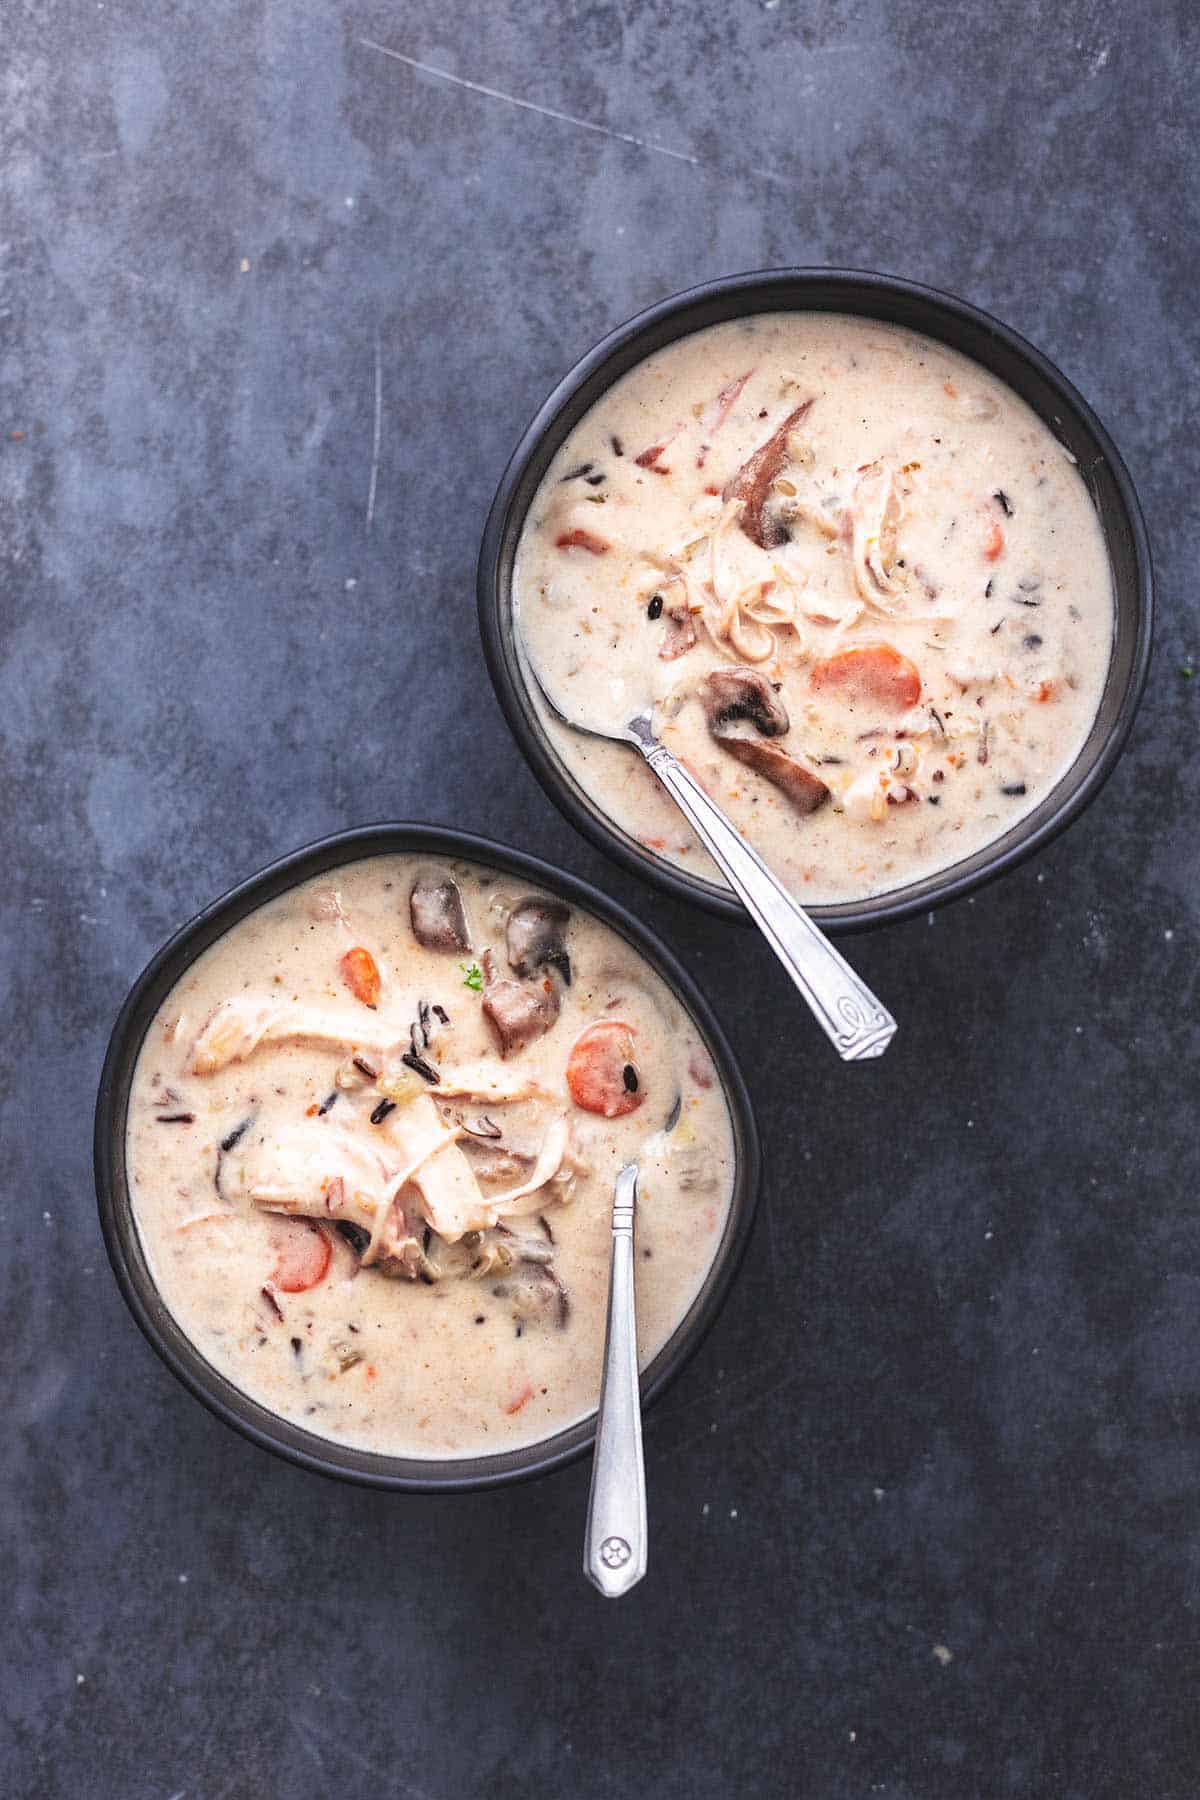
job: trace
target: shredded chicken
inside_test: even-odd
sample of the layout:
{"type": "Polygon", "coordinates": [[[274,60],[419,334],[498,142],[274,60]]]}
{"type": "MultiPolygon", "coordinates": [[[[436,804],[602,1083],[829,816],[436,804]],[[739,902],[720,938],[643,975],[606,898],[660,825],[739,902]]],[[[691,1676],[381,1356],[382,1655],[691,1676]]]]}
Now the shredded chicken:
{"type": "Polygon", "coordinates": [[[776,595],[771,581],[757,581],[749,584],[726,606],[719,622],[716,635],[725,640],[739,662],[755,664],[767,661],[778,652],[779,645],[772,629],[776,627],[796,627],[794,598],[787,595],[776,595]]]}
{"type": "Polygon", "coordinates": [[[664,631],[658,654],[661,661],[674,661],[694,648],[698,640],[692,616],[686,604],[666,608],[664,615],[664,631]]]}
{"type": "MultiPolygon", "coordinates": [[[[370,1048],[380,1029],[379,1017],[365,1019],[361,1012],[342,1007],[325,1007],[281,1000],[271,995],[251,991],[234,996],[219,1005],[198,1034],[193,1047],[191,1069],[196,1074],[211,1074],[233,1062],[243,1060],[265,1043],[288,1038],[333,1046],[370,1048]]],[[[399,1027],[392,1036],[400,1037],[399,1027]]]]}
{"type": "MultiPolygon", "coordinates": [[[[409,1049],[409,1030],[373,1017],[367,1019],[345,1008],[275,1000],[274,996],[251,992],[234,996],[218,1007],[198,1035],[192,1050],[192,1073],[211,1074],[254,1053],[264,1043],[292,1039],[360,1053],[370,1060],[373,1072],[395,1073],[396,1049],[409,1049]],[[371,1035],[364,1036],[361,1028],[365,1023],[371,1035]]],[[[536,1083],[477,1062],[442,1072],[437,1087],[438,1098],[468,1097],[499,1104],[526,1099],[540,1092],[536,1083]]]]}
{"type": "Polygon", "coordinates": [[[789,578],[782,578],[787,591],[778,591],[776,580],[758,578],[730,592],[723,548],[731,531],[736,527],[746,506],[742,498],[729,499],[709,539],[709,586],[716,606],[705,611],[705,623],[716,646],[729,652],[738,662],[756,664],[771,659],[778,647],[771,627],[795,625],[795,591],[789,578]]]}
{"type": "Polygon", "coordinates": [[[745,507],[744,499],[736,497],[727,501],[709,539],[709,585],[718,606],[726,604],[730,596],[726,593],[722,557],[723,544],[730,531],[737,523],[745,507]]]}
{"type": "Polygon", "coordinates": [[[435,1091],[438,1099],[468,1098],[496,1104],[513,1103],[542,1094],[543,1090],[536,1082],[506,1070],[494,1069],[487,1062],[479,1062],[444,1071],[435,1091]]]}
{"type": "Polygon", "coordinates": [[[887,458],[881,458],[861,470],[843,529],[847,532],[856,586],[864,603],[875,611],[888,615],[896,610],[892,603],[903,594],[904,586],[896,571],[898,537],[902,514],[902,501],[894,466],[887,458]]]}
{"type": "Polygon", "coordinates": [[[469,1162],[457,1144],[458,1128],[446,1125],[429,1099],[423,1096],[390,1117],[404,1121],[392,1134],[409,1160],[392,1179],[388,1189],[394,1199],[410,1181],[420,1194],[422,1215],[431,1228],[448,1242],[453,1243],[469,1231],[487,1229],[499,1216],[494,1204],[485,1201],[469,1162]]]}
{"type": "Polygon", "coordinates": [[[559,1173],[567,1156],[570,1140],[570,1128],[565,1118],[560,1117],[550,1125],[533,1169],[527,1179],[510,1189],[489,1197],[488,1205],[496,1209],[498,1217],[510,1218],[536,1212],[545,1204],[542,1191],[559,1173]]]}
{"type": "Polygon", "coordinates": [[[488,1230],[507,1217],[517,1217],[565,1197],[565,1187],[549,1201],[543,1192],[569,1161],[570,1129],[561,1116],[550,1124],[530,1176],[513,1188],[485,1198],[468,1160],[458,1145],[463,1127],[445,1120],[427,1094],[388,1115],[376,1130],[376,1144],[365,1145],[346,1130],[314,1118],[298,1120],[265,1141],[255,1136],[230,1159],[223,1178],[230,1197],[247,1199],[268,1212],[353,1224],[369,1235],[361,1260],[364,1265],[384,1259],[412,1260],[415,1218],[452,1244],[468,1232],[488,1230]],[[400,1202],[404,1190],[412,1187],[418,1199],[415,1214],[400,1202]]]}
{"type": "Polygon", "coordinates": [[[265,1210],[293,1216],[342,1219],[373,1232],[389,1165],[381,1152],[384,1146],[365,1145],[345,1129],[308,1118],[296,1120],[267,1139],[253,1134],[226,1157],[222,1178],[223,1189],[231,1199],[248,1199],[265,1210]]]}
{"type": "Polygon", "coordinates": [[[429,1226],[445,1241],[453,1243],[468,1231],[488,1229],[509,1216],[538,1210],[545,1198],[532,1208],[521,1203],[547,1186],[561,1168],[569,1148],[569,1128],[561,1117],[550,1124],[530,1177],[516,1187],[485,1198],[470,1164],[456,1140],[463,1134],[461,1126],[446,1124],[429,1096],[423,1096],[389,1116],[384,1126],[411,1166],[394,1176],[390,1185],[396,1194],[409,1180],[420,1192],[422,1213],[429,1226]]]}

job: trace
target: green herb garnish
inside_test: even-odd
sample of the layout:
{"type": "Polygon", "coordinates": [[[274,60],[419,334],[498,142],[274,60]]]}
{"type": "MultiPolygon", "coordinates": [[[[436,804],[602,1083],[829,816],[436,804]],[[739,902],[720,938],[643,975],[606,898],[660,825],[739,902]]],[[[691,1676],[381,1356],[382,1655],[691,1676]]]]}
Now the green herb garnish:
{"type": "Polygon", "coordinates": [[[463,985],[475,992],[481,992],[483,987],[483,976],[479,965],[474,963],[470,966],[463,964],[459,966],[464,973],[464,980],[463,985]]]}

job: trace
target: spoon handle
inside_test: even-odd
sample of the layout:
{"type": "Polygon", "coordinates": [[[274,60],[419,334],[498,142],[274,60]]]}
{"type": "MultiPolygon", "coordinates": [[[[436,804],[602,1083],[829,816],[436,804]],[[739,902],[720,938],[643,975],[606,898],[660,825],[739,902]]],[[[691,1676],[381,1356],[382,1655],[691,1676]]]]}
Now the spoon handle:
{"type": "Polygon", "coordinates": [[[654,737],[648,722],[639,716],[629,727],[630,737],[685,815],[749,911],[843,1060],[859,1060],[882,1056],[897,1028],[895,1020],[671,751],[654,737]]]}
{"type": "Polygon", "coordinates": [[[614,1193],[610,1279],[603,1373],[585,1539],[584,1572],[604,1596],[614,1598],[628,1592],[645,1575],[647,1563],[647,1523],[635,1309],[634,1218],[637,1196],[638,1166],[630,1163],[618,1173],[614,1193]]]}

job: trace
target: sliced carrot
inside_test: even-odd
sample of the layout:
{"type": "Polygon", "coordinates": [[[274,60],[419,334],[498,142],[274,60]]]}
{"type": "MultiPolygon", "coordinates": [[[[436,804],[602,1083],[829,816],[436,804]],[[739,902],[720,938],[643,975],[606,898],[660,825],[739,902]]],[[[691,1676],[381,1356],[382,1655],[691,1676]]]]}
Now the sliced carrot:
{"type": "Polygon", "coordinates": [[[611,1019],[597,1022],[586,1029],[575,1042],[567,1061],[566,1078],[573,1101],[582,1109],[611,1119],[627,1115],[641,1106],[645,1097],[639,1073],[634,1062],[634,1029],[624,1021],[611,1019]]]}
{"type": "Polygon", "coordinates": [[[994,520],[989,520],[984,534],[983,549],[983,554],[986,560],[995,561],[1001,554],[1004,548],[1004,534],[998,522],[994,520]]]}
{"type": "Polygon", "coordinates": [[[318,1224],[305,1220],[276,1219],[272,1223],[271,1240],[277,1259],[272,1279],[275,1286],[285,1293],[304,1292],[316,1286],[327,1273],[332,1256],[332,1247],[328,1237],[318,1224]]]}
{"type": "Polygon", "coordinates": [[[534,1387],[528,1382],[523,1388],[504,1409],[505,1413],[510,1416],[518,1413],[534,1395],[534,1387]]]}
{"type": "Polygon", "coordinates": [[[369,951],[359,945],[343,954],[338,966],[346,984],[355,997],[369,1007],[375,1008],[379,1002],[381,983],[380,973],[374,958],[369,951]]]}
{"type": "Polygon", "coordinates": [[[577,528],[560,533],[555,542],[557,548],[562,549],[578,548],[597,556],[607,553],[610,547],[608,543],[598,536],[582,528],[577,528]]]}
{"type": "Polygon", "coordinates": [[[839,690],[851,704],[858,702],[896,712],[906,711],[918,702],[921,691],[921,677],[915,665],[891,645],[880,643],[849,648],[814,664],[810,683],[815,690],[839,690]]]}

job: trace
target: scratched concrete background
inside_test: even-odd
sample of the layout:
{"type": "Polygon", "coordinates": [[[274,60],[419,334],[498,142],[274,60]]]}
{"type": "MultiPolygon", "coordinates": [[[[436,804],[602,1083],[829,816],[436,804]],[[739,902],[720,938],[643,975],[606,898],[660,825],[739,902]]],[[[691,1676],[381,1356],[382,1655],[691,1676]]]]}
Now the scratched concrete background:
{"type": "Polygon", "coordinates": [[[700,4],[259,0],[4,0],[0,8],[0,720],[7,927],[2,982],[3,1669],[0,1788],[6,1796],[202,1800],[247,1796],[869,1796],[1187,1797],[1197,1794],[1200,1219],[1194,1114],[1196,1031],[1196,495],[1197,11],[1183,0],[980,5],[944,0],[700,0],[700,4]],[[905,1029],[884,1065],[839,1073],[758,944],[654,897],[590,850],[548,806],[510,744],[477,650],[471,575],[484,513],[514,439],[549,385],[602,331],[670,291],[717,273],[783,262],[871,265],[949,287],[995,310],[1058,359],[1113,428],[1142,491],[1159,565],[1162,615],[1151,685],[1131,749],[1100,803],[1052,851],[975,901],[853,946],[905,1029]],[[192,910],[271,857],[331,829],[390,815],[462,822],[562,860],[653,916],[712,995],[753,1076],[771,1172],[751,1261],[711,1341],[648,1425],[653,1573],[616,1608],[593,1596],[578,1571],[587,1468],[507,1493],[438,1502],[340,1489],[252,1450],[178,1389],[129,1321],[101,1251],[90,1181],[89,1114],[109,1025],[143,959],[192,910]],[[376,345],[383,402],[371,508],[376,345]]]}

